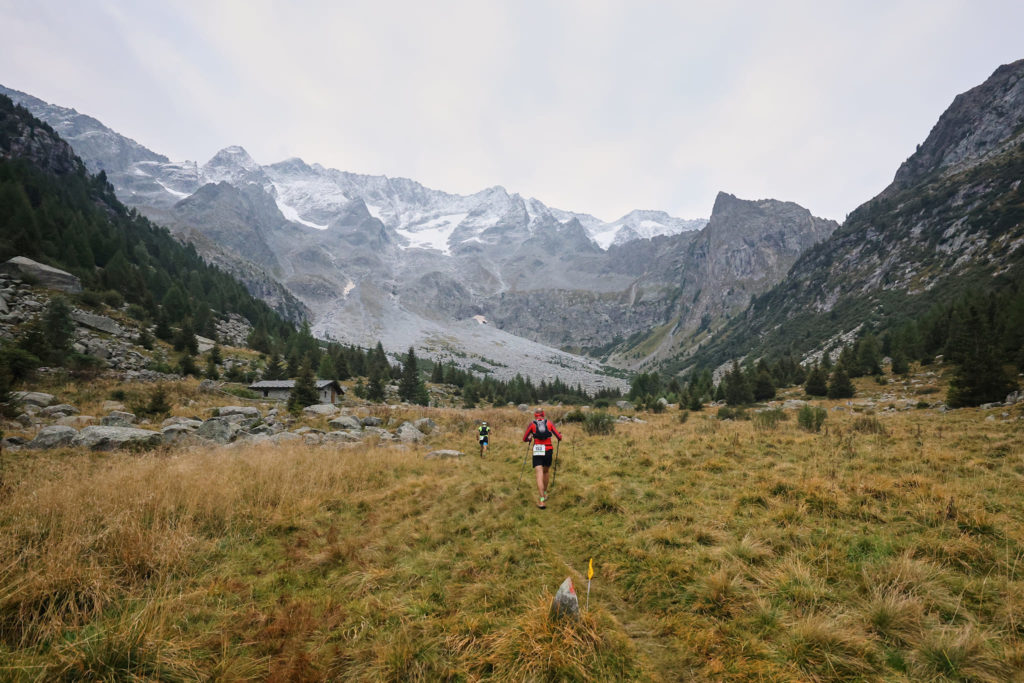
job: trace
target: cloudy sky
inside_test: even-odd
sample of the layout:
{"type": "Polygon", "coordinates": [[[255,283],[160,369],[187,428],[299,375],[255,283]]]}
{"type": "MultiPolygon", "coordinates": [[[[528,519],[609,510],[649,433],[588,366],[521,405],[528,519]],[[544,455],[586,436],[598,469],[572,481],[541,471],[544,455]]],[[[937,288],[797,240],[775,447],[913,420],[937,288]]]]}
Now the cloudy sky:
{"type": "Polygon", "coordinates": [[[495,184],[559,207],[612,220],[634,208],[661,209],[684,218],[707,217],[719,189],[749,199],[768,197],[796,201],[822,216],[839,219],[883,188],[957,94],[982,82],[999,65],[1024,57],[1024,1],[948,0],[713,2],[622,0],[313,1],[227,0],[0,0],[4,48],[0,52],[0,83],[97,117],[106,125],[173,159],[206,161],[222,146],[241,144],[262,164],[294,156],[346,171],[410,177],[436,189],[467,194],[495,184]]]}

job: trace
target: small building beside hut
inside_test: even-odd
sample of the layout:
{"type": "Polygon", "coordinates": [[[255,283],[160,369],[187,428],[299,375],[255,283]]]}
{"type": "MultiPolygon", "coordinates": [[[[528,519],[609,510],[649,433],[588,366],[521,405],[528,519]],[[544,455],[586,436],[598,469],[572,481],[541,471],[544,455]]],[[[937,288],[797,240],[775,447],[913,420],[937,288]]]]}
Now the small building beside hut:
{"type": "MultiPolygon", "coordinates": [[[[248,388],[266,399],[287,401],[296,380],[266,380],[253,383],[248,388]]],[[[316,380],[316,387],[320,404],[334,404],[339,402],[344,395],[345,390],[336,380],[316,380]]]]}

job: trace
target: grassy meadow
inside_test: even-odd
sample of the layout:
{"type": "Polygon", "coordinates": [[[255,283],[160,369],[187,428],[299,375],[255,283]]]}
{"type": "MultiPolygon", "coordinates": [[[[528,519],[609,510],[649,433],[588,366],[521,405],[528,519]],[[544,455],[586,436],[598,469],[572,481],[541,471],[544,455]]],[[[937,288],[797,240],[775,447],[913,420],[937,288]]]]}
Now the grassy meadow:
{"type": "Polygon", "coordinates": [[[4,487],[0,496],[0,680],[512,680],[1003,681],[1024,679],[1024,436],[1020,409],[881,412],[830,409],[839,402],[822,401],[830,411],[820,434],[801,430],[792,412],[780,422],[714,419],[714,412],[638,414],[646,423],[619,424],[612,436],[588,436],[578,423],[559,423],[565,436],[548,510],[537,510],[532,472],[519,479],[526,450],[520,439],[528,417],[513,409],[407,409],[396,418],[430,416],[442,427],[427,443],[403,448],[370,444],[351,448],[291,446],[93,454],[70,450],[3,454],[4,487]],[[588,558],[595,569],[588,610],[579,623],[549,623],[548,610],[557,585],[570,575],[584,603],[588,558]],[[488,419],[494,431],[487,459],[475,454],[474,425],[488,419]],[[468,454],[460,460],[424,459],[426,451],[455,447],[468,454]]]}

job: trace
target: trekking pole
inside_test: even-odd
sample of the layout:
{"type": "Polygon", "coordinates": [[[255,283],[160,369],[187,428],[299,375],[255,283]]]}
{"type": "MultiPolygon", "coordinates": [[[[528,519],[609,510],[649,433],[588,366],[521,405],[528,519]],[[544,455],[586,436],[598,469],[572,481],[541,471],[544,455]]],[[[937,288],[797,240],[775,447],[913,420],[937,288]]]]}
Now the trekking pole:
{"type": "Polygon", "coordinates": [[[555,477],[557,473],[558,454],[560,447],[561,440],[558,440],[555,451],[553,460],[551,481],[549,487],[548,486],[549,491],[552,489],[555,481],[555,477]]]}
{"type": "Polygon", "coordinates": [[[526,465],[530,452],[532,448],[532,439],[528,443],[527,450],[524,455],[523,466],[519,479],[517,483],[517,488],[521,483],[522,477],[526,470],[526,465]]]}

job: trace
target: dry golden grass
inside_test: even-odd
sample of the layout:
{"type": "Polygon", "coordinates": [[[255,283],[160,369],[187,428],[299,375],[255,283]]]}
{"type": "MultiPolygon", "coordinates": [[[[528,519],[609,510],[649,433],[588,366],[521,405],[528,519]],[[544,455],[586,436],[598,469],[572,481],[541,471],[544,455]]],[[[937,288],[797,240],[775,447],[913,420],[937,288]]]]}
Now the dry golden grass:
{"type": "MultiPolygon", "coordinates": [[[[744,421],[719,422],[706,413],[642,415],[649,423],[620,425],[611,437],[589,437],[578,424],[564,425],[559,467],[548,511],[535,509],[531,476],[518,483],[526,450],[520,439],[528,417],[512,409],[452,410],[377,407],[371,410],[391,424],[428,415],[442,427],[423,445],[405,449],[372,445],[341,449],[295,446],[102,454],[65,451],[5,455],[7,491],[0,505],[0,680],[160,679],[273,680],[1012,680],[1024,676],[1024,505],[1024,438],[1017,422],[985,421],[986,411],[878,413],[830,412],[822,434],[802,432],[791,417],[769,430],[744,421]],[[572,576],[583,600],[587,559],[595,557],[590,610],[581,622],[552,624],[546,619],[550,598],[564,576],[572,576]],[[473,428],[483,418],[494,428],[488,457],[478,458],[473,428]],[[455,446],[468,454],[459,461],[425,460],[426,450],[455,446]]],[[[186,384],[175,391],[176,412],[204,414],[216,404],[186,384]]],[[[99,402],[110,388],[96,387],[99,402]]]]}

